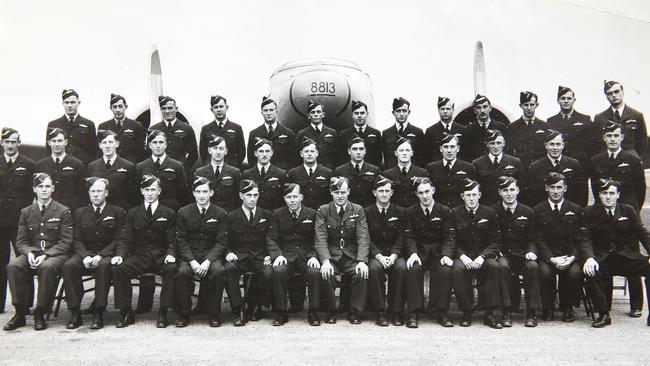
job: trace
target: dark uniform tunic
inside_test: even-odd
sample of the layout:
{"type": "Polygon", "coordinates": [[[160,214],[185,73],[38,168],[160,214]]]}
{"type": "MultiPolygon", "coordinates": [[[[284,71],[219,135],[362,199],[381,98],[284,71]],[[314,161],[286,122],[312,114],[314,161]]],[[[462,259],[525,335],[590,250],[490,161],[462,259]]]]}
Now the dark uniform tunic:
{"type": "MultiPolygon", "coordinates": [[[[96,130],[93,122],[79,115],[77,115],[72,124],[66,115],[61,117],[48,123],[46,131],[46,135],[54,128],[60,128],[65,131],[68,137],[68,143],[65,149],[66,153],[80,160],[85,165],[94,160],[98,157],[96,130]]],[[[46,143],[47,154],[51,155],[51,150],[46,136],[46,143]]]]}
{"type": "Polygon", "coordinates": [[[304,197],[302,203],[303,205],[313,209],[316,209],[331,200],[331,195],[329,191],[329,181],[332,174],[332,170],[319,164],[314,168],[312,168],[312,175],[310,176],[304,165],[300,165],[291,169],[288,171],[286,181],[289,183],[295,183],[300,186],[300,190],[304,197]]]}
{"type": "Polygon", "coordinates": [[[258,206],[268,210],[274,210],[283,206],[284,206],[283,193],[283,185],[286,180],[286,171],[272,164],[270,164],[263,177],[257,165],[243,172],[241,178],[252,180],[259,186],[259,195],[258,206]]]}
{"type": "Polygon", "coordinates": [[[622,149],[641,158],[645,153],[647,148],[647,132],[645,120],[643,114],[626,104],[620,117],[616,117],[615,113],[611,107],[604,111],[594,116],[594,130],[593,141],[599,143],[593,145],[599,147],[593,155],[606,150],[606,147],[602,138],[602,131],[608,121],[613,121],[619,123],[623,126],[623,131],[625,138],[622,143],[622,149]]]}
{"type": "Polygon", "coordinates": [[[319,127],[320,131],[319,133],[313,128],[313,124],[299,131],[296,135],[296,139],[298,146],[306,137],[316,142],[316,145],[319,153],[318,162],[333,171],[340,163],[339,160],[339,151],[336,150],[340,147],[337,131],[321,123],[319,127]]]}
{"type": "MultiPolygon", "coordinates": [[[[547,122],[549,128],[560,132],[564,135],[564,139],[566,143],[563,153],[571,157],[577,159],[585,168],[589,162],[592,155],[593,146],[591,141],[594,127],[590,116],[578,112],[574,110],[566,119],[559,113],[549,118],[547,122]]],[[[596,133],[602,141],[602,130],[596,133]]],[[[600,147],[600,141],[596,146],[600,147]]]]}
{"type": "MultiPolygon", "coordinates": [[[[444,133],[449,133],[457,136],[461,143],[464,139],[465,127],[462,125],[451,121],[449,130],[447,130],[444,124],[439,121],[426,129],[424,136],[424,141],[423,145],[425,154],[424,163],[427,164],[443,159],[442,154],[439,148],[441,145],[442,138],[444,133]]],[[[461,146],[461,155],[463,151],[461,146]]]]}
{"type": "Polygon", "coordinates": [[[450,169],[446,168],[449,163],[445,160],[441,160],[431,163],[427,166],[427,172],[432,181],[435,188],[434,197],[436,201],[450,208],[455,207],[463,203],[460,195],[463,191],[463,182],[466,178],[475,179],[476,177],[474,166],[470,163],[457,158],[450,169]]]}
{"type": "Polygon", "coordinates": [[[483,127],[476,121],[471,122],[465,129],[464,139],[461,142],[461,156],[464,161],[472,161],[488,152],[486,145],[487,129],[497,130],[501,131],[505,136],[506,126],[503,122],[491,120],[487,127],[483,127]]]}
{"type": "Polygon", "coordinates": [[[245,157],[246,153],[246,146],[244,142],[244,138],[242,129],[240,125],[227,119],[222,128],[215,120],[203,126],[200,132],[199,143],[199,150],[201,161],[205,163],[209,163],[210,157],[208,153],[208,142],[216,136],[222,137],[226,142],[228,153],[225,158],[226,163],[234,167],[240,168],[245,157]]]}
{"type": "Polygon", "coordinates": [[[411,141],[413,150],[413,156],[412,160],[414,164],[421,165],[424,161],[424,150],[427,148],[423,146],[424,132],[420,128],[415,126],[411,123],[407,121],[408,125],[403,130],[401,134],[394,124],[389,128],[382,131],[382,138],[384,163],[383,168],[387,169],[391,168],[397,164],[397,159],[395,155],[398,140],[403,137],[411,141]]]}
{"type": "Polygon", "coordinates": [[[500,197],[498,191],[498,178],[501,176],[509,176],[514,178],[523,185],[526,181],[526,171],[520,159],[506,154],[502,154],[498,161],[498,165],[494,165],[491,154],[486,154],[474,160],[473,164],[476,174],[476,179],[481,186],[481,203],[487,205],[492,205],[500,201],[500,197]]]}
{"type": "Polygon", "coordinates": [[[588,197],[587,176],[588,174],[579,161],[566,155],[562,155],[559,160],[559,164],[555,165],[548,156],[546,156],[530,164],[528,171],[528,179],[523,189],[523,195],[526,199],[526,201],[534,205],[546,200],[548,196],[545,190],[544,178],[551,172],[561,173],[565,178],[565,182],[567,185],[567,191],[564,196],[569,200],[583,206],[587,204],[588,197]]]}
{"type": "Polygon", "coordinates": [[[296,148],[296,138],[294,132],[279,123],[277,123],[272,135],[269,136],[266,123],[256,128],[249,133],[247,151],[247,161],[250,166],[255,166],[257,163],[257,159],[254,154],[254,147],[256,138],[263,138],[273,142],[273,155],[271,159],[271,163],[283,170],[287,170],[297,165],[299,160],[296,148]]]}
{"type": "MultiPolygon", "coordinates": [[[[117,150],[118,155],[123,158],[134,164],[136,164],[147,158],[147,152],[145,146],[145,130],[140,122],[126,118],[119,124],[113,119],[104,122],[99,125],[97,133],[99,134],[104,131],[109,130],[114,132],[117,134],[116,138],[119,142],[119,146],[117,150]]],[[[98,156],[101,156],[101,148],[98,156]]]]}
{"type": "Polygon", "coordinates": [[[76,158],[66,154],[57,165],[51,155],[37,162],[35,168],[35,172],[42,172],[47,174],[52,178],[55,188],[52,198],[69,208],[71,210],[75,210],[80,207],[85,205],[89,202],[85,187],[86,169],[83,162],[76,158]]]}
{"type": "MultiPolygon", "coordinates": [[[[608,150],[595,156],[591,160],[591,180],[592,182],[592,187],[599,178],[610,178],[621,182],[621,192],[620,201],[630,205],[639,210],[642,206],[645,199],[646,186],[645,177],[642,161],[633,153],[623,150],[618,153],[614,160],[610,159],[608,150]]],[[[598,193],[594,190],[594,198],[598,201],[598,193]]]]}
{"type": "Polygon", "coordinates": [[[153,156],[137,164],[135,170],[135,181],[139,182],[144,175],[152,175],[158,177],[161,182],[161,193],[159,199],[162,204],[174,210],[178,209],[189,202],[189,190],[187,180],[186,172],[182,164],[178,161],[173,159],[167,155],[161,164],[157,165],[153,156]]]}
{"type": "Polygon", "coordinates": [[[350,193],[348,197],[349,201],[365,207],[375,202],[375,198],[372,192],[373,185],[380,173],[380,168],[365,161],[359,167],[358,172],[352,163],[348,162],[336,168],[333,175],[347,178],[349,182],[350,193]]]}
{"type": "Polygon", "coordinates": [[[202,177],[206,178],[211,182],[214,193],[210,201],[229,212],[235,209],[241,205],[238,188],[241,174],[238,169],[229,165],[224,163],[221,168],[218,177],[211,163],[209,163],[195,171],[195,177],[202,177]]]}
{"type": "Polygon", "coordinates": [[[401,170],[402,168],[398,165],[386,170],[382,173],[385,177],[391,179],[393,183],[392,186],[394,191],[391,202],[403,207],[408,207],[418,202],[418,199],[413,189],[412,180],[413,177],[427,177],[427,171],[412,163],[407,170],[405,175],[401,170]]]}
{"type": "Polygon", "coordinates": [[[105,160],[101,158],[92,162],[88,166],[88,176],[93,177],[93,176],[107,179],[109,182],[109,194],[107,198],[107,202],[125,209],[129,209],[137,204],[140,193],[136,188],[135,168],[135,164],[119,156],[118,155],[110,167],[107,167],[105,160]]]}
{"type": "Polygon", "coordinates": [[[508,154],[512,155],[520,159],[525,169],[527,169],[531,162],[535,161],[543,157],[546,153],[544,142],[544,138],[548,129],[548,124],[541,119],[535,118],[532,124],[528,125],[522,117],[508,125],[505,135],[506,144],[503,150],[508,154]]]}
{"type": "Polygon", "coordinates": [[[158,130],[165,133],[167,138],[167,145],[166,152],[168,156],[182,163],[186,173],[191,171],[190,170],[198,158],[198,151],[195,133],[192,127],[187,123],[177,120],[169,127],[167,121],[162,121],[150,127],[150,130],[158,130]]]}
{"type": "Polygon", "coordinates": [[[353,126],[340,132],[338,138],[340,147],[339,160],[340,163],[344,162],[350,159],[350,157],[347,151],[348,150],[349,142],[356,137],[360,137],[364,140],[364,144],[366,149],[366,153],[364,160],[375,166],[380,166],[382,162],[382,140],[381,131],[366,125],[363,129],[363,133],[359,133],[357,126],[353,126]]]}

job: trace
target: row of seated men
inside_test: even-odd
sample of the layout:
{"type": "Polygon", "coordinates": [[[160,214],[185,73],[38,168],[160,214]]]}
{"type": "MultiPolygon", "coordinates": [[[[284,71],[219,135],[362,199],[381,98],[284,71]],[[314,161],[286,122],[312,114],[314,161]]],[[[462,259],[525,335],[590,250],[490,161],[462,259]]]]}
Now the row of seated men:
{"type": "Polygon", "coordinates": [[[495,329],[512,326],[513,298],[520,298],[520,289],[511,290],[512,273],[521,274],[524,280],[527,327],[537,327],[537,312],[541,307],[545,320],[553,320],[556,274],[563,322],[572,322],[585,275],[587,292],[600,316],[591,323],[597,329],[611,324],[611,275],[646,276],[646,290],[650,292],[650,259],[639,254],[638,243],[650,250],[650,235],[634,207],[621,202],[622,184],[612,179],[601,179],[596,186],[598,202],[585,208],[564,198],[567,187],[565,176],[551,171],[545,178],[546,201],[531,208],[518,201],[519,187],[516,178],[499,176],[498,187],[501,202],[491,206],[481,204],[481,184],[467,177],[462,183],[462,204],[451,209],[434,200],[435,185],[427,176],[412,179],[413,194],[419,202],[405,209],[392,203],[393,181],[380,175],[371,187],[376,202],[364,208],[349,201],[349,180],[344,177],[331,177],[329,184],[332,200],[315,210],[302,205],[303,195],[299,184],[287,183],[282,187],[285,206],[271,212],[258,206],[259,188],[253,180],[242,180],[238,186],[242,205],[229,213],[209,201],[214,192],[210,180],[197,176],[192,185],[195,201],[176,211],[160,203],[161,183],[159,178],[145,174],[140,184],[143,203],[127,211],[106,202],[110,185],[108,179],[93,177],[87,181],[91,204],[77,209],[73,216],[68,208],[51,198],[56,188],[50,175],[37,172],[32,180],[36,201],[21,210],[16,246],[17,256],[6,266],[15,314],[4,327],[7,332],[26,325],[25,313],[33,297],[33,274],[38,276],[38,293],[33,325],[37,331],[48,328],[43,314],[51,307],[59,273],[62,277],[71,318],[65,327],[73,330],[83,324],[80,306],[83,293],[82,274],[95,274],[95,309],[91,330],[104,327],[103,317],[112,280],[115,306],[120,312],[119,329],[133,324],[131,279],[145,272],[158,272],[163,277],[157,328],[168,327],[168,308],[178,311],[177,327],[188,326],[195,278],[207,289],[209,326],[220,327],[222,290],[227,289],[235,327],[262,318],[262,306],[272,306],[275,313],[274,327],[288,323],[287,298],[289,276],[297,272],[309,284],[309,325],[320,326],[319,311],[326,312],[325,323],[336,323],[335,274],[352,275],[349,322],[359,325],[364,307],[370,302],[378,326],[387,326],[389,317],[394,326],[418,327],[418,315],[424,309],[423,272],[429,270],[430,306],[437,308],[438,323],[447,328],[454,325],[447,315],[453,290],[462,315],[460,326],[472,325],[473,297],[472,279],[477,278],[480,307],[485,311],[483,323],[495,329]],[[240,275],[253,271],[253,282],[247,304],[243,304],[239,287],[240,275]]]}

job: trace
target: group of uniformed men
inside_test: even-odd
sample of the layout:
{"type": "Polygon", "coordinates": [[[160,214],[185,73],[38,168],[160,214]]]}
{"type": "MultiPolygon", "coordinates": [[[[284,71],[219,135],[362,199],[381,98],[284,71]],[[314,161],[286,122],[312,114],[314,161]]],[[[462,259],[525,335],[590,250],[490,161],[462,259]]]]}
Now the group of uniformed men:
{"type": "MultiPolygon", "coordinates": [[[[309,101],[308,110],[309,126],[295,134],[277,121],[277,102],[263,97],[260,110],[265,123],[250,132],[246,150],[241,126],[227,119],[228,103],[221,95],[209,99],[215,120],[203,126],[197,143],[192,126],[177,119],[176,100],[166,96],[159,99],[164,121],[149,127],[125,117],[126,99],[112,94],[109,102],[114,118],[97,126],[78,114],[79,95],[69,88],[62,92],[64,116],[47,124],[47,145],[49,156],[35,163],[19,152],[20,132],[11,128],[2,129],[0,165],[1,245],[3,274],[1,303],[4,309],[7,276],[15,313],[3,330],[13,330],[25,325],[34,294],[33,275],[38,277],[38,294],[33,312],[35,330],[47,329],[46,318],[61,276],[71,317],[66,327],[73,330],[82,325],[83,275],[95,275],[92,329],[102,328],[111,283],[120,317],[117,328],[134,324],[131,280],[149,272],[163,276],[157,327],[168,327],[168,308],[179,313],[175,326],[184,328],[190,321],[194,280],[202,283],[199,299],[212,327],[220,326],[222,290],[227,290],[235,327],[261,319],[263,306],[275,311],[274,326],[288,322],[288,293],[303,307],[305,282],[309,290],[308,323],[320,326],[319,310],[326,313],[324,323],[336,323],[336,274],[351,287],[340,292],[350,322],[357,325],[366,306],[376,312],[376,325],[418,327],[418,317],[428,309],[445,328],[455,325],[447,315],[453,290],[462,315],[460,326],[471,326],[473,309],[484,309],[484,324],[497,329],[512,326],[512,312],[520,308],[520,274],[524,280],[526,327],[536,327],[539,311],[543,320],[554,320],[556,277],[562,321],[573,322],[583,285],[599,313],[592,326],[609,326],[613,274],[630,278],[631,316],[640,317],[644,299],[640,275],[645,277],[647,292],[650,261],[639,253],[639,241],[648,249],[650,237],[638,214],[645,198],[645,181],[642,160],[647,138],[643,115],[623,103],[623,86],[610,80],[603,87],[611,106],[592,120],[574,109],[575,91],[561,86],[558,90],[559,113],[545,122],[534,116],[539,100],[533,92],[522,92],[519,100],[524,116],[508,125],[490,118],[491,100],[478,94],[473,102],[476,119],[467,125],[453,122],[454,104],[447,98],[438,98],[440,121],[423,131],[409,122],[410,103],[402,97],[393,101],[394,125],[381,132],[367,125],[368,109],[364,102],[352,101],[353,126],[339,133],[324,124],[325,106],[309,101]],[[429,271],[429,303],[424,305],[424,272],[429,271]],[[243,301],[239,283],[242,275],[250,276],[243,301]],[[596,204],[586,207],[589,180],[596,204]],[[478,305],[474,300],[473,278],[478,285],[478,305]],[[250,168],[240,171],[246,154],[250,168]],[[204,163],[188,175],[197,159],[204,163]],[[17,257],[9,259],[12,244],[17,257]]],[[[137,310],[148,311],[144,283],[137,310]]]]}

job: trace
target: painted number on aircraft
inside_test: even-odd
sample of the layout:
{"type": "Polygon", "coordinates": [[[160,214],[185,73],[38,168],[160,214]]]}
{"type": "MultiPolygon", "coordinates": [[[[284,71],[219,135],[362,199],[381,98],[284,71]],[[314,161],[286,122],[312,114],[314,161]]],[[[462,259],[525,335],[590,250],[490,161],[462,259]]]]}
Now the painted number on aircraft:
{"type": "Polygon", "coordinates": [[[315,82],[311,82],[311,91],[312,95],[335,95],[336,91],[336,84],[333,82],[328,82],[322,81],[318,82],[314,81],[315,82]]]}

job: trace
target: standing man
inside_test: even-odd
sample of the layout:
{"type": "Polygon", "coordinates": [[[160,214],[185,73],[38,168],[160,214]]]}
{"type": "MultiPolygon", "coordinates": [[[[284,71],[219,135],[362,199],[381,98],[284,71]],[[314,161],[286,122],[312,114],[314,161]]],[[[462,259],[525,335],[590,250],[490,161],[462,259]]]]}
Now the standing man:
{"type": "Polygon", "coordinates": [[[211,140],[207,142],[207,150],[211,158],[209,162],[195,171],[195,177],[204,177],[210,180],[214,193],[211,198],[211,201],[218,206],[229,212],[239,207],[241,203],[238,196],[238,190],[240,178],[240,173],[238,169],[226,163],[224,158],[228,153],[227,142],[222,136],[214,136],[211,140]]]}
{"type": "Polygon", "coordinates": [[[196,137],[193,129],[189,123],[184,123],[177,119],[178,107],[174,98],[167,96],[159,96],[159,103],[163,116],[164,120],[150,127],[150,131],[155,130],[164,132],[168,140],[166,148],[166,153],[172,158],[182,163],[186,172],[190,172],[198,157],[196,137]]]}
{"type": "Polygon", "coordinates": [[[111,260],[115,253],[116,248],[123,229],[126,214],[123,208],[107,203],[110,183],[106,178],[92,177],[87,179],[88,194],[91,204],[77,209],[74,213],[74,230],[72,246],[72,256],[63,264],[62,273],[66,301],[72,316],[66,326],[67,329],[75,329],[83,324],[80,307],[84,292],[82,275],[94,274],[95,303],[94,314],[90,329],[100,329],[104,327],[103,314],[107,307],[108,295],[111,285],[111,260]]]}
{"type": "Polygon", "coordinates": [[[259,195],[259,206],[268,210],[274,210],[283,206],[282,191],[282,187],[286,179],[286,171],[278,167],[271,163],[274,152],[274,145],[270,140],[257,138],[259,139],[249,144],[253,146],[256,164],[242,173],[242,179],[251,180],[255,182],[259,195]]]}
{"type": "Polygon", "coordinates": [[[304,198],[304,205],[313,209],[315,209],[328,202],[329,190],[328,191],[329,180],[332,175],[332,170],[322,165],[318,164],[319,152],[316,141],[306,138],[300,142],[300,154],[303,164],[289,170],[287,174],[287,181],[290,183],[295,183],[300,185],[302,194],[304,198]]]}
{"type": "Polygon", "coordinates": [[[367,118],[369,113],[367,105],[363,102],[353,100],[351,104],[351,112],[354,125],[349,128],[344,130],[339,134],[340,152],[340,163],[345,161],[349,158],[345,153],[349,147],[352,140],[358,137],[364,140],[366,153],[365,160],[372,165],[379,167],[382,162],[382,139],[380,131],[367,125],[367,118]]]}
{"type": "Polygon", "coordinates": [[[339,165],[337,149],[339,146],[337,131],[325,125],[323,122],[325,115],[324,105],[310,100],[307,107],[308,117],[311,124],[297,133],[296,138],[297,143],[301,144],[304,139],[308,138],[316,142],[316,146],[319,152],[320,159],[320,163],[332,171],[339,165]]]}
{"type": "Polygon", "coordinates": [[[19,220],[16,247],[18,256],[12,259],[7,267],[9,285],[15,310],[15,314],[4,327],[5,331],[13,330],[26,325],[25,313],[29,308],[33,298],[33,277],[35,273],[38,278],[38,286],[37,305],[34,311],[34,330],[46,330],[45,313],[51,308],[58,281],[58,273],[65,262],[69,257],[73,235],[73,225],[70,211],[67,207],[52,199],[52,194],[55,188],[51,177],[44,173],[35,173],[32,185],[36,198],[32,204],[22,209],[19,220]]]}
{"type": "Polygon", "coordinates": [[[400,139],[407,139],[411,141],[413,153],[413,160],[417,165],[424,161],[424,154],[422,145],[424,138],[424,132],[420,128],[409,123],[408,118],[410,114],[410,102],[404,98],[400,97],[393,99],[392,108],[392,113],[395,120],[395,124],[382,132],[383,146],[384,169],[388,169],[397,165],[397,156],[396,151],[399,145],[400,139]]]}
{"type": "Polygon", "coordinates": [[[177,255],[175,234],[176,228],[176,214],[174,210],[163,205],[159,200],[161,192],[161,183],[159,178],[151,175],[144,175],[140,183],[141,193],[144,199],[144,203],[129,210],[126,217],[125,227],[116,249],[116,255],[111,260],[114,285],[115,307],[120,310],[120,320],[116,326],[121,329],[135,323],[135,319],[131,309],[132,295],[132,287],[131,280],[142,273],[151,272],[160,273],[162,277],[162,287],[160,297],[160,308],[156,328],[166,328],[169,324],[167,317],[167,309],[174,306],[174,277],[177,271],[176,259],[177,255]]]}
{"type": "MultiPolygon", "coordinates": [[[[566,144],[565,150],[565,154],[577,160],[586,168],[592,155],[592,150],[591,141],[593,133],[593,124],[590,116],[580,113],[573,108],[576,100],[575,93],[571,88],[563,86],[558,86],[557,101],[560,107],[559,113],[553,116],[548,118],[548,127],[559,132],[564,136],[566,144]]],[[[598,133],[598,141],[597,147],[600,143],[600,133],[598,133]]]]}
{"type": "Polygon", "coordinates": [[[426,129],[424,139],[425,163],[428,164],[442,159],[442,152],[434,147],[440,146],[445,133],[455,135],[461,141],[463,138],[465,127],[453,121],[454,107],[454,102],[450,99],[446,97],[438,97],[437,105],[438,109],[438,113],[440,118],[439,122],[434,124],[426,129]]]}
{"type": "Polygon", "coordinates": [[[458,158],[460,147],[460,140],[458,136],[450,133],[444,133],[439,146],[442,157],[442,159],[431,163],[427,165],[427,172],[435,188],[434,193],[435,200],[448,207],[453,208],[463,203],[461,196],[463,189],[463,184],[466,179],[475,179],[475,173],[474,166],[470,163],[458,158]]]}
{"type": "Polygon", "coordinates": [[[545,153],[544,144],[544,137],[548,128],[547,123],[534,115],[538,106],[539,106],[537,94],[529,91],[524,91],[520,93],[520,103],[519,105],[523,112],[522,117],[507,126],[505,137],[506,143],[505,148],[506,152],[520,159],[524,166],[526,170],[531,162],[535,161],[543,157],[545,153]]]}
{"type": "Polygon", "coordinates": [[[336,303],[334,295],[335,285],[335,275],[340,273],[352,276],[350,310],[348,314],[348,319],[351,324],[361,324],[360,315],[367,301],[368,279],[368,269],[367,265],[370,241],[368,227],[364,211],[359,205],[349,202],[348,198],[350,190],[348,180],[343,177],[332,177],[330,183],[330,189],[333,199],[329,204],[323,205],[317,210],[315,226],[315,243],[316,251],[321,262],[321,276],[327,281],[324,293],[326,306],[329,312],[324,322],[331,324],[336,323],[336,303]]]}
{"type": "Polygon", "coordinates": [[[624,90],[622,84],[616,81],[604,81],[604,92],[610,105],[608,109],[598,114],[594,118],[595,135],[594,142],[600,143],[600,149],[593,154],[603,151],[606,147],[598,140],[598,133],[607,125],[608,121],[614,121],[622,126],[622,132],[625,136],[622,146],[623,150],[631,153],[638,157],[642,157],[645,153],[647,148],[647,132],[645,120],[643,114],[629,106],[624,101],[624,90]]]}
{"type": "Polygon", "coordinates": [[[226,142],[226,148],[228,152],[225,159],[226,163],[237,168],[240,168],[245,157],[246,150],[243,133],[241,126],[234,122],[230,121],[227,117],[228,106],[226,98],[219,95],[215,95],[210,97],[211,112],[215,115],[215,120],[204,125],[200,131],[199,146],[200,157],[202,163],[207,163],[209,144],[216,137],[222,137],[226,142]]]}
{"type": "Polygon", "coordinates": [[[47,126],[46,141],[47,154],[51,154],[51,147],[49,144],[51,130],[57,128],[63,130],[70,141],[65,148],[66,153],[80,160],[85,165],[96,159],[97,155],[96,146],[97,146],[95,125],[94,122],[83,117],[78,114],[78,108],[81,102],[78,93],[72,89],[64,89],[62,92],[62,102],[64,109],[64,115],[57,119],[49,122],[47,126]]]}
{"type": "Polygon", "coordinates": [[[33,191],[30,187],[34,168],[34,162],[23,155],[19,153],[21,142],[19,132],[13,128],[3,127],[0,136],[1,144],[4,152],[0,157],[0,205],[3,209],[3,213],[0,217],[0,314],[4,312],[4,307],[6,300],[7,274],[6,267],[10,260],[11,246],[14,248],[14,252],[18,255],[16,249],[16,239],[20,214],[20,210],[30,204],[33,199],[33,191]]]}
{"type": "Polygon", "coordinates": [[[414,180],[413,187],[419,203],[413,205],[406,210],[407,226],[404,236],[406,251],[408,258],[406,263],[408,270],[406,285],[409,307],[409,315],[406,326],[410,328],[418,328],[417,312],[424,309],[424,271],[429,270],[429,301],[428,308],[438,312],[438,323],[444,327],[452,327],[453,323],[449,320],[447,312],[450,304],[452,287],[452,273],[453,257],[456,251],[455,234],[455,229],[451,210],[446,206],[434,201],[435,188],[429,178],[418,177],[414,180]]]}
{"type": "Polygon", "coordinates": [[[42,159],[36,163],[35,171],[45,173],[53,179],[54,186],[59,188],[53,191],[53,198],[70,209],[74,210],[88,203],[87,196],[79,193],[85,190],[86,167],[82,161],[66,153],[66,147],[69,141],[66,132],[59,128],[53,128],[48,135],[48,143],[52,155],[42,159]]]}
{"type": "MultiPolygon", "coordinates": [[[[145,131],[140,122],[127,118],[125,112],[128,106],[124,97],[116,94],[111,94],[109,103],[113,118],[100,124],[97,131],[99,139],[104,131],[113,131],[116,135],[115,139],[119,141],[119,145],[117,151],[121,157],[135,165],[146,158],[147,153],[145,149],[145,131]]],[[[100,145],[100,153],[102,153],[100,145]]]]}
{"type": "Polygon", "coordinates": [[[296,150],[295,146],[296,140],[294,132],[279,123],[277,119],[278,114],[277,107],[277,103],[272,99],[263,96],[261,104],[261,111],[264,121],[262,125],[254,129],[249,133],[247,149],[247,161],[250,166],[255,166],[257,159],[255,155],[255,142],[259,139],[265,139],[272,142],[275,151],[272,157],[271,163],[284,170],[288,170],[298,164],[296,150]]]}
{"type": "Polygon", "coordinates": [[[564,198],[567,188],[565,177],[561,173],[550,172],[545,180],[545,189],[548,195],[547,201],[539,203],[534,207],[535,215],[535,244],[538,249],[540,259],[539,263],[541,284],[543,312],[542,320],[554,320],[554,308],[556,288],[556,275],[559,276],[558,290],[560,309],[563,314],[561,319],[565,322],[572,322],[576,319],[573,309],[579,302],[579,293],[582,282],[582,274],[579,261],[577,260],[578,248],[584,237],[584,233],[580,228],[580,218],[582,211],[582,207],[564,198]]]}
{"type": "Polygon", "coordinates": [[[176,243],[179,256],[178,271],[174,277],[176,294],[176,305],[179,316],[175,327],[184,327],[189,324],[194,286],[193,278],[199,278],[206,297],[208,312],[208,320],[210,327],[219,327],[221,323],[220,317],[222,296],[226,281],[226,272],[222,262],[225,254],[226,243],[225,218],[227,212],[215,204],[211,204],[210,199],[214,192],[208,179],[203,177],[197,177],[192,184],[192,191],[196,202],[183,207],[178,212],[176,227],[176,243]]]}
{"type": "Polygon", "coordinates": [[[367,141],[358,136],[353,138],[347,143],[347,152],[351,160],[336,168],[333,174],[336,176],[342,176],[348,179],[350,186],[350,191],[349,200],[364,207],[371,205],[376,200],[372,193],[372,187],[377,178],[380,173],[378,166],[368,162],[365,158],[367,154],[367,141]]]}
{"type": "Polygon", "coordinates": [[[488,135],[488,130],[500,130],[503,134],[506,130],[506,126],[503,122],[492,120],[490,114],[492,108],[490,100],[485,96],[477,94],[473,103],[473,109],[477,119],[473,121],[466,127],[463,144],[464,148],[461,155],[465,161],[472,161],[477,158],[486,153],[486,138],[488,135]]]}
{"type": "Polygon", "coordinates": [[[393,182],[392,187],[394,191],[392,202],[402,207],[409,207],[418,201],[417,197],[413,194],[412,185],[412,178],[426,176],[427,172],[413,162],[414,150],[414,145],[412,141],[402,137],[395,143],[395,150],[394,154],[397,159],[397,164],[381,173],[393,182]]]}

